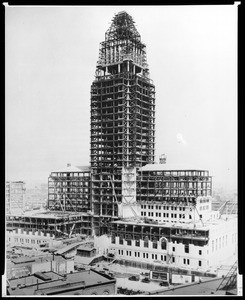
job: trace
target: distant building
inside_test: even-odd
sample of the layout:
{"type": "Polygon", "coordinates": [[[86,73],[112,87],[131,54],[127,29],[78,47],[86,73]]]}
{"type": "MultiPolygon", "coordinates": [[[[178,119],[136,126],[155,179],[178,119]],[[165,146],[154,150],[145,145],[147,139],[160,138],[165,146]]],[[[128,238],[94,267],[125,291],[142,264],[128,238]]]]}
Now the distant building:
{"type": "Polygon", "coordinates": [[[17,211],[21,211],[25,210],[25,192],[26,194],[25,182],[21,181],[7,181],[5,185],[5,195],[6,213],[10,214],[13,213],[17,211]]]}
{"type": "Polygon", "coordinates": [[[13,296],[32,295],[106,295],[116,295],[116,280],[108,275],[103,274],[97,271],[90,269],[92,270],[85,270],[80,272],[76,272],[63,275],[63,276],[55,272],[43,272],[45,273],[38,272],[32,275],[16,279],[12,279],[7,281],[7,295],[13,296]]]}

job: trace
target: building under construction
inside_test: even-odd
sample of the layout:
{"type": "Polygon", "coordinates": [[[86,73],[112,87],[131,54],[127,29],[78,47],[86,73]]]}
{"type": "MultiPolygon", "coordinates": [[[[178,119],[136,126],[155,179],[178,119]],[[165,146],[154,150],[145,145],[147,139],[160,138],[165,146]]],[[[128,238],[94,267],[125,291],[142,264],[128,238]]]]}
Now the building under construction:
{"type": "Polygon", "coordinates": [[[90,168],[82,168],[69,166],[65,169],[51,173],[49,179],[48,211],[46,218],[57,213],[60,221],[45,222],[45,218],[32,220],[21,216],[11,217],[12,228],[18,226],[48,230],[52,233],[83,233],[89,235],[102,235],[108,232],[111,236],[111,244],[107,247],[116,252],[116,258],[141,263],[143,258],[149,263],[171,264],[175,266],[207,269],[218,262],[221,257],[227,258],[236,252],[236,216],[221,218],[220,211],[212,211],[212,178],[207,170],[188,165],[184,166],[170,165],[166,163],[166,156],[161,156],[159,164],[155,162],[155,87],[149,76],[149,71],[146,59],[146,46],[142,42],[131,16],[123,11],[115,15],[109,28],[105,34],[105,40],[101,42],[94,80],[91,87],[91,123],[90,168]]]}
{"type": "Polygon", "coordinates": [[[92,201],[94,216],[94,225],[95,233],[102,234],[108,231],[108,223],[119,216],[119,207],[128,200],[132,202],[136,201],[136,168],[154,162],[155,128],[155,87],[149,76],[149,71],[146,59],[146,46],[142,42],[133,20],[126,12],[121,12],[114,16],[110,27],[105,34],[105,41],[100,43],[99,58],[96,68],[96,75],[91,88],[91,151],[92,201]],[[130,175],[135,180],[127,180],[130,175]]]}

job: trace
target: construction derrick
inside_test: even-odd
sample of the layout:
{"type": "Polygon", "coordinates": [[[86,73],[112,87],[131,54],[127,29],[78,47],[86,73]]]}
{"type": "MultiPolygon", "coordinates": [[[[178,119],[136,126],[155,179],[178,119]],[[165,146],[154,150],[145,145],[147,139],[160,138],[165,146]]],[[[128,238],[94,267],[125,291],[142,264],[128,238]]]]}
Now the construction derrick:
{"type": "Polygon", "coordinates": [[[229,290],[236,289],[237,287],[237,261],[236,261],[225,276],[224,277],[217,289],[217,291],[220,290],[224,290],[228,291],[229,290]]]}
{"type": "MultiPolygon", "coordinates": [[[[103,217],[113,219],[118,217],[118,207],[128,193],[122,185],[122,168],[135,168],[154,162],[155,126],[155,88],[149,77],[149,72],[146,57],[145,45],[141,42],[141,38],[134,24],[133,18],[125,12],[119,12],[113,19],[110,27],[105,34],[105,40],[100,44],[99,57],[96,68],[95,77],[91,89],[91,158],[92,180],[92,203],[94,210],[96,227],[101,227],[97,225],[102,222],[103,217]],[[113,185],[109,182],[113,179],[113,185]],[[102,221],[100,222],[96,218],[102,221]]],[[[106,227],[102,229],[97,228],[96,232],[100,234],[107,231],[106,227]]]]}

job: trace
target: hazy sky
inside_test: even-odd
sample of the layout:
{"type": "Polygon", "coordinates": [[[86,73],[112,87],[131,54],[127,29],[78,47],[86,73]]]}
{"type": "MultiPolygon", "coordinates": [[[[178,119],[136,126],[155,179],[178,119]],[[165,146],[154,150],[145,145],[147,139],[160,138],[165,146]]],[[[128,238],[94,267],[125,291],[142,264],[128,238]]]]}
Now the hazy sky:
{"type": "Polygon", "coordinates": [[[90,87],[94,77],[99,51],[99,43],[104,40],[104,35],[115,13],[125,10],[132,16],[143,41],[147,47],[147,57],[151,75],[156,87],[156,162],[161,153],[167,154],[167,162],[179,164],[184,163],[210,170],[214,187],[223,186],[227,188],[235,188],[237,183],[237,6],[114,6],[88,7],[84,6],[70,7],[6,7],[6,179],[31,181],[36,180],[47,182],[50,172],[65,167],[68,162],[74,165],[89,165],[90,131],[90,87]]]}

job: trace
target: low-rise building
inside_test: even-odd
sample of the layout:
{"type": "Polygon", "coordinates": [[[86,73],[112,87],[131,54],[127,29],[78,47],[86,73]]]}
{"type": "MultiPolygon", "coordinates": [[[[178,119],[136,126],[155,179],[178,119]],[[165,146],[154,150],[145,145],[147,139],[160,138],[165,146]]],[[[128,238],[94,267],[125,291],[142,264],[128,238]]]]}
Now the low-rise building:
{"type": "Polygon", "coordinates": [[[112,295],[116,294],[116,280],[108,275],[99,272],[91,269],[78,272],[71,273],[63,275],[63,276],[55,272],[46,272],[44,273],[38,272],[32,275],[16,279],[12,279],[7,281],[7,295],[13,296],[30,295],[112,295]]]}
{"type": "Polygon", "coordinates": [[[74,271],[74,260],[67,260],[60,256],[46,255],[41,257],[30,257],[24,256],[9,260],[7,263],[7,279],[17,278],[33,274],[36,272],[44,272],[53,271],[59,274],[64,274],[69,273],[74,271]]]}

